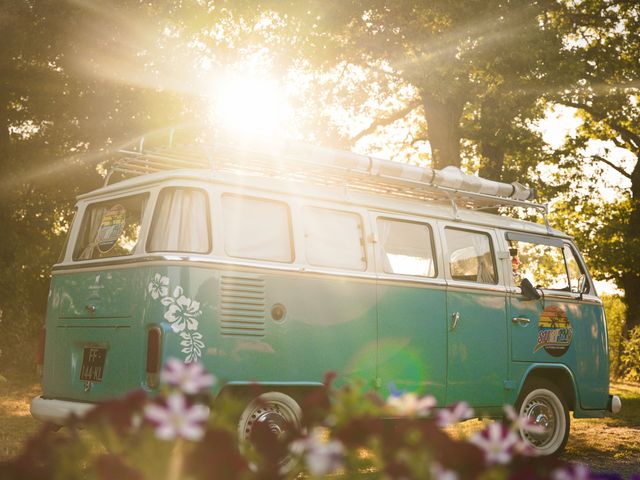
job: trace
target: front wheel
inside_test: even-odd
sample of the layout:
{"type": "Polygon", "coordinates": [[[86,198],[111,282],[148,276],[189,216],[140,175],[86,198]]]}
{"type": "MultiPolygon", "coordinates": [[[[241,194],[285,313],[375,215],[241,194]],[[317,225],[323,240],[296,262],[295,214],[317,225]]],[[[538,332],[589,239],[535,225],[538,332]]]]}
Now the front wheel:
{"type": "Polygon", "coordinates": [[[257,454],[257,460],[260,464],[252,463],[252,469],[275,469],[282,473],[292,469],[293,460],[288,448],[290,442],[302,428],[302,412],[300,406],[292,397],[280,392],[267,392],[253,399],[246,407],[240,417],[238,428],[239,439],[243,450],[251,449],[253,454],[257,454]]]}
{"type": "Polygon", "coordinates": [[[567,404],[561,391],[554,383],[541,379],[533,379],[527,383],[515,407],[521,418],[527,419],[529,424],[541,427],[538,431],[533,432],[521,427],[520,432],[521,436],[533,450],[534,454],[540,456],[550,456],[560,454],[564,449],[568,439],[570,428],[570,419],[567,404]]]}

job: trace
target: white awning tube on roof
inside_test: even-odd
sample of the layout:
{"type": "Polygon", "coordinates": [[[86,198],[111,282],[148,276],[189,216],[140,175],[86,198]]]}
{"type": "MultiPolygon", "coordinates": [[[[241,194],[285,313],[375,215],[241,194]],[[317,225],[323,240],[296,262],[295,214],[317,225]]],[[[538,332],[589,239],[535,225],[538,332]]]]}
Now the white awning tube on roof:
{"type": "Polygon", "coordinates": [[[457,190],[519,200],[532,200],[535,196],[535,190],[516,182],[510,184],[491,180],[463,173],[458,167],[448,166],[441,170],[405,164],[366,156],[346,151],[315,146],[311,146],[297,142],[288,142],[283,150],[285,155],[292,159],[306,159],[330,167],[335,167],[369,174],[375,176],[386,176],[427,183],[431,185],[451,188],[457,190]]]}

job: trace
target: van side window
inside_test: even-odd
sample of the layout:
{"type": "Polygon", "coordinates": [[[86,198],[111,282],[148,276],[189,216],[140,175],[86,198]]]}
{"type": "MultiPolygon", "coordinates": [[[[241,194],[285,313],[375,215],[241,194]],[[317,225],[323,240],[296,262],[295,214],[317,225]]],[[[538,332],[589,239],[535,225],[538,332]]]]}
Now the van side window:
{"type": "Polygon", "coordinates": [[[366,261],[364,247],[364,238],[362,221],[360,215],[354,213],[315,207],[304,207],[303,212],[303,218],[307,261],[312,265],[317,266],[349,269],[362,271],[366,269],[366,261]]]}
{"type": "Polygon", "coordinates": [[[497,284],[497,278],[492,243],[489,234],[445,227],[445,235],[448,249],[450,273],[452,279],[488,284],[497,284]]]}
{"type": "Polygon", "coordinates": [[[148,193],[138,195],[114,199],[89,205],[85,211],[78,239],[75,246],[73,256],[73,260],[85,260],[123,256],[132,254],[138,242],[143,214],[147,203],[148,193]]]}
{"type": "Polygon", "coordinates": [[[149,252],[167,251],[172,252],[199,253],[209,253],[211,246],[209,228],[209,210],[207,194],[204,190],[184,188],[166,188],[161,191],[156,206],[147,248],[149,252]]]}
{"type": "Polygon", "coordinates": [[[383,254],[383,267],[385,272],[394,274],[430,277],[436,277],[436,271],[434,258],[432,232],[430,226],[426,224],[397,220],[378,218],[377,223],[380,244],[383,254]]]}
{"type": "Polygon", "coordinates": [[[224,229],[224,245],[226,253],[233,257],[281,262],[293,262],[293,252],[291,236],[291,225],[289,208],[287,204],[267,199],[229,194],[224,194],[222,198],[222,202],[224,229]]]}
{"type": "Polygon", "coordinates": [[[542,240],[538,243],[531,241],[509,240],[510,252],[515,285],[519,285],[525,277],[535,286],[542,289],[578,292],[578,284],[583,273],[570,247],[556,239],[542,240]]]}

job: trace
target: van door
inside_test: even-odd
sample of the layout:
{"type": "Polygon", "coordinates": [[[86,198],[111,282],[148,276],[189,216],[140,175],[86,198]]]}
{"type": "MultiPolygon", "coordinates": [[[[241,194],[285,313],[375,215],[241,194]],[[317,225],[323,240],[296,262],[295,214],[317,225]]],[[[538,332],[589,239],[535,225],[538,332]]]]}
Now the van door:
{"type": "Polygon", "coordinates": [[[508,242],[512,265],[513,287],[508,295],[512,353],[512,361],[517,362],[555,363],[565,365],[572,371],[581,394],[580,399],[583,408],[602,408],[606,406],[608,383],[608,359],[606,347],[606,330],[601,302],[595,294],[583,263],[572,246],[562,239],[507,231],[505,235],[508,242]],[[530,300],[524,297],[518,287],[525,278],[543,292],[540,300],[530,300]]]}
{"type": "Polygon", "coordinates": [[[471,229],[463,228],[458,224],[441,224],[441,233],[444,241],[445,269],[447,280],[448,358],[446,403],[451,404],[458,401],[466,401],[476,408],[502,405],[505,399],[504,382],[507,377],[508,344],[506,322],[506,288],[502,285],[496,258],[496,246],[495,231],[488,229],[475,228],[471,229]]]}
{"type": "Polygon", "coordinates": [[[391,383],[400,391],[408,391],[434,395],[441,405],[445,400],[446,372],[446,324],[445,319],[446,297],[446,287],[436,253],[433,225],[423,219],[413,219],[385,214],[372,213],[373,228],[376,233],[375,252],[378,275],[377,292],[378,316],[378,378],[384,395],[388,393],[391,383]]]}

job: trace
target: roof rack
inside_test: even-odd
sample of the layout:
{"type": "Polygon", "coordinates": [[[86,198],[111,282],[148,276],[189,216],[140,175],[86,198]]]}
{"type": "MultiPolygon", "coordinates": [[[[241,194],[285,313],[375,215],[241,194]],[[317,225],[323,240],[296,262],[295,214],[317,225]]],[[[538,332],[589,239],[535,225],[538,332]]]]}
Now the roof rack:
{"type": "Polygon", "coordinates": [[[464,173],[454,167],[447,167],[441,170],[420,167],[375,158],[339,150],[307,145],[299,142],[257,143],[249,146],[218,142],[211,144],[199,143],[175,144],[172,131],[167,144],[146,148],[144,138],[135,144],[119,150],[120,158],[114,162],[105,180],[106,187],[116,172],[126,177],[179,169],[204,169],[241,175],[274,178],[326,186],[337,186],[350,190],[410,199],[445,202],[450,204],[456,217],[460,207],[475,210],[488,210],[500,207],[514,207],[532,209],[542,214],[547,230],[551,230],[547,219],[548,205],[532,201],[534,190],[515,182],[511,184],[497,182],[464,173]]]}

